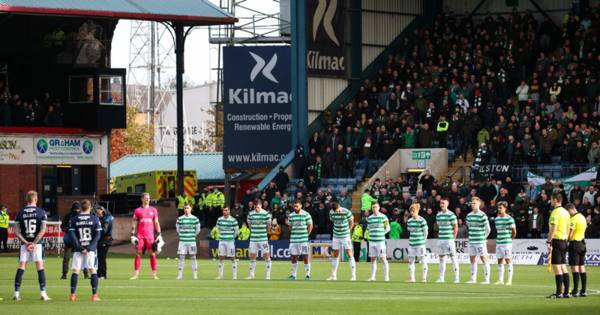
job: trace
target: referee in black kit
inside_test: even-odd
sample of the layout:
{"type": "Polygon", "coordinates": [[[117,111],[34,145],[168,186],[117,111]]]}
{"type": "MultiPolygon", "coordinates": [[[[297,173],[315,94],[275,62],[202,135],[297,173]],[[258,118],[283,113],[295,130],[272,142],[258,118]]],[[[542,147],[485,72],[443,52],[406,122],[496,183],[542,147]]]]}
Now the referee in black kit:
{"type": "Polygon", "coordinates": [[[569,265],[570,265],[573,278],[573,289],[571,292],[571,297],[587,297],[586,291],[587,277],[585,266],[586,245],[584,240],[587,223],[585,217],[577,211],[576,207],[572,204],[568,204],[566,208],[571,216],[569,232],[569,265]],[[581,291],[578,292],[578,286],[581,279],[581,291]]]}

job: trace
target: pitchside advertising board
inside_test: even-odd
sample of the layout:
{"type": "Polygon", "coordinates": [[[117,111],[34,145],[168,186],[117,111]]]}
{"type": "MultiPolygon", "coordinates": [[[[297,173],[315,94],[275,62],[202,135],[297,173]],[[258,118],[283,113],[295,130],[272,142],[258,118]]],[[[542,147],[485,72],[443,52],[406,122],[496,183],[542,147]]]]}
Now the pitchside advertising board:
{"type": "MultiPolygon", "coordinates": [[[[44,249],[46,252],[51,251],[55,251],[60,252],[64,247],[64,232],[60,228],[61,221],[47,221],[47,229],[44,235],[43,240],[44,249]]],[[[13,220],[9,222],[8,238],[7,245],[9,249],[15,251],[20,249],[21,243],[18,239],[14,233],[14,228],[16,224],[13,220]]]]}
{"type": "Polygon", "coordinates": [[[265,169],[274,168],[291,149],[291,133],[292,125],[291,102],[291,52],[289,46],[262,46],[258,47],[224,47],[224,83],[225,95],[224,118],[224,168],[241,170],[248,169],[265,169]]]}
{"type": "Polygon", "coordinates": [[[0,164],[11,164],[15,165],[34,164],[69,164],[92,165],[101,165],[106,168],[107,162],[107,137],[88,137],[66,136],[46,136],[42,137],[34,136],[12,135],[0,136],[0,164]]]}
{"type": "Polygon", "coordinates": [[[309,75],[322,76],[331,76],[340,77],[346,75],[345,47],[344,20],[344,15],[343,0],[307,0],[307,69],[309,75]]]}
{"type": "MultiPolygon", "coordinates": [[[[513,243],[513,264],[528,265],[543,265],[547,264],[547,251],[545,239],[516,239],[513,243]]],[[[408,249],[409,247],[407,238],[399,240],[387,240],[387,256],[390,261],[405,262],[408,260],[408,249]]],[[[586,265],[600,266],[600,239],[590,239],[586,241],[587,250],[586,259],[586,265]]],[[[289,241],[283,240],[277,241],[269,241],[270,249],[273,259],[280,260],[290,260],[289,245],[289,241]]],[[[313,258],[326,258],[330,257],[331,249],[331,241],[310,241],[311,253],[313,258]]],[[[464,264],[469,264],[468,247],[468,241],[465,239],[458,239],[455,241],[459,263],[464,264]]],[[[437,248],[437,239],[429,239],[426,244],[427,256],[428,261],[433,262],[438,261],[437,248]]],[[[236,258],[243,259],[249,257],[249,241],[236,241],[236,258]]],[[[213,240],[209,242],[209,257],[216,258],[218,255],[218,241],[213,240]]],[[[488,244],[489,259],[496,262],[495,249],[495,239],[489,239],[488,244]]],[[[361,261],[365,260],[367,253],[367,242],[361,243],[361,261]]]]}

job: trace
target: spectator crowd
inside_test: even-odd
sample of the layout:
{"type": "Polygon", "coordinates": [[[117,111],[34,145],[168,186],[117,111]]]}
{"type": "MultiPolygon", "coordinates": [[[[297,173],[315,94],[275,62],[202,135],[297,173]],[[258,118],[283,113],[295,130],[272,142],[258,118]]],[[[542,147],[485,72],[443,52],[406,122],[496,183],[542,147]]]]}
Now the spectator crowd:
{"type": "Polygon", "coordinates": [[[5,81],[0,80],[0,127],[14,127],[33,126],[58,127],[62,127],[63,123],[61,107],[61,102],[57,99],[53,99],[49,93],[45,93],[44,97],[40,101],[37,99],[23,99],[17,94],[12,94],[8,86],[5,81]]]}

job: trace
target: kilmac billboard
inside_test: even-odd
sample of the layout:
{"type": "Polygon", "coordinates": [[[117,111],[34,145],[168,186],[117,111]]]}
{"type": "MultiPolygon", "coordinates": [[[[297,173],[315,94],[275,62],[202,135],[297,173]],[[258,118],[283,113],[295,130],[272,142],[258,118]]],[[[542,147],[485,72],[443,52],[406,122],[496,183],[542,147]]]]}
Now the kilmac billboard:
{"type": "Polygon", "coordinates": [[[291,149],[291,133],[292,125],[291,102],[291,52],[289,46],[262,46],[258,47],[224,47],[224,144],[223,165],[225,169],[241,170],[256,169],[270,169],[277,165],[291,149]]]}

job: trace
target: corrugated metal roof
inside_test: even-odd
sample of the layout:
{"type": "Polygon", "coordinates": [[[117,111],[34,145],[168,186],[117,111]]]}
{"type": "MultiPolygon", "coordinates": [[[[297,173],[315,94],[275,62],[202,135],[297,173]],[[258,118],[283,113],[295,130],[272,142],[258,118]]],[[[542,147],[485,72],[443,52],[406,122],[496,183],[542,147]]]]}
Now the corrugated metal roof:
{"type": "Polygon", "coordinates": [[[192,24],[220,24],[235,23],[237,19],[206,0],[0,0],[0,12],[7,12],[29,14],[72,16],[86,16],[163,21],[174,21],[192,24]]]}
{"type": "MultiPolygon", "coordinates": [[[[124,157],[110,164],[110,176],[113,177],[152,171],[163,170],[177,170],[177,156],[174,154],[132,154],[124,157]]],[[[184,157],[184,166],[185,170],[196,170],[197,174],[199,180],[214,181],[223,181],[225,175],[223,169],[223,155],[219,152],[213,153],[202,153],[186,154],[184,157]]]]}

